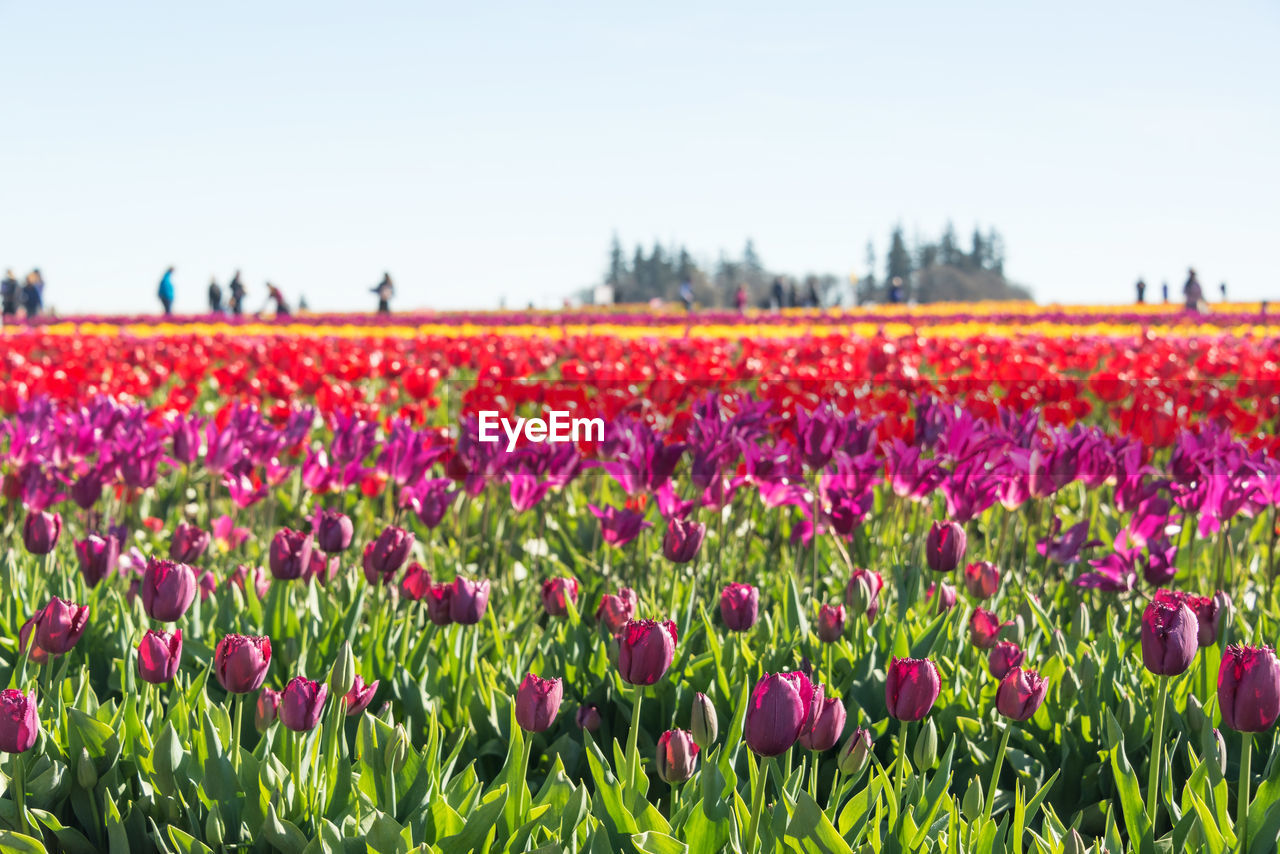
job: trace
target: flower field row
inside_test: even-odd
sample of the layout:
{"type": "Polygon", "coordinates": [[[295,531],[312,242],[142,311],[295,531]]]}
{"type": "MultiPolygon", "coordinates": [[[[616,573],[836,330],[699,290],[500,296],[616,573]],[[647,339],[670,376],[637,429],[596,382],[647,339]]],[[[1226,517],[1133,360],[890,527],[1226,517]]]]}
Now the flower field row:
{"type": "Polygon", "coordinates": [[[602,315],[584,331],[515,332],[527,314],[409,333],[335,318],[271,325],[171,324],[150,334],[86,323],[6,330],[0,429],[3,602],[0,606],[0,849],[19,851],[881,851],[1274,851],[1280,831],[1280,666],[1272,650],[1280,622],[1275,586],[1280,467],[1275,440],[1279,343],[1261,316],[1218,326],[1166,312],[1169,334],[1097,328],[1087,311],[1029,316],[1057,331],[1001,335],[1012,309],[975,335],[929,334],[955,320],[944,312],[907,317],[912,330],[821,328],[803,314],[698,320],[602,315]],[[602,419],[603,436],[574,443],[486,443],[476,425],[480,410],[536,415],[552,408],[602,419]],[[634,334],[675,325],[679,334],[634,334]]]}

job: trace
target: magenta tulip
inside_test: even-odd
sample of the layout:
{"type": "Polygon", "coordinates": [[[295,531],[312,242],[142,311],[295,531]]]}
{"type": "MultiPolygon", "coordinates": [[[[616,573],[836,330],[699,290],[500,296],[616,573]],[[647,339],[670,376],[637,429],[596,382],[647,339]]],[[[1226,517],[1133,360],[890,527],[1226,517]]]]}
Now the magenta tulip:
{"type": "Polygon", "coordinates": [[[752,751],[761,756],[768,757],[780,755],[796,743],[801,736],[813,730],[823,700],[823,686],[814,683],[802,672],[784,672],[775,674],[766,674],[756,685],[752,693],[744,720],[743,738],[752,751]]]}
{"type": "Polygon", "coordinates": [[[926,563],[934,572],[947,573],[955,570],[965,556],[967,544],[967,538],[964,528],[956,522],[940,522],[934,521],[926,537],[925,548],[926,563]]]}
{"type": "Polygon", "coordinates": [[[563,617],[568,615],[568,603],[572,602],[575,606],[578,600],[579,588],[577,579],[558,577],[544,580],[541,589],[541,600],[546,613],[554,617],[563,617]]]}
{"type": "Polygon", "coordinates": [[[595,615],[598,622],[605,626],[611,635],[616,635],[628,621],[634,618],[638,602],[635,591],[630,588],[621,588],[617,594],[606,594],[602,598],[595,615]]]}
{"type": "Polygon", "coordinates": [[[1186,671],[1194,660],[1198,645],[1199,624],[1193,611],[1184,603],[1175,604],[1167,601],[1154,601],[1147,606],[1142,616],[1141,639],[1142,654],[1144,666],[1153,674],[1167,676],[1178,675],[1186,671]]]}
{"type": "Polygon", "coordinates": [[[243,694],[257,690],[263,683],[271,658],[271,641],[268,637],[230,634],[220,640],[215,650],[214,669],[219,682],[228,693],[243,694]]]}
{"type": "Polygon", "coordinates": [[[846,711],[840,699],[835,697],[823,697],[815,717],[814,725],[811,730],[801,733],[798,740],[805,749],[819,752],[828,750],[839,741],[846,724],[846,711]]]}
{"type": "Polygon", "coordinates": [[[755,625],[758,617],[758,589],[748,584],[734,583],[726,586],[722,591],[720,602],[720,611],[725,626],[732,631],[747,631],[755,625]]]}
{"type": "Polygon", "coordinates": [[[672,663],[677,643],[677,632],[675,624],[671,621],[659,622],[652,620],[634,620],[626,623],[618,636],[618,662],[620,674],[625,682],[632,685],[650,685],[656,683],[667,671],[672,663]]]}
{"type": "Polygon", "coordinates": [[[563,694],[563,686],[560,678],[544,679],[532,673],[528,673],[519,686],[516,699],[516,719],[520,727],[529,732],[543,732],[550,727],[559,711],[563,694]]]}
{"type": "Polygon", "coordinates": [[[24,753],[34,745],[39,733],[39,721],[37,715],[37,703],[34,691],[28,694],[16,689],[5,689],[0,692],[0,752],[15,754],[24,753]]]}
{"type": "Polygon", "coordinates": [[[925,717],[932,708],[940,693],[940,677],[935,664],[929,659],[895,659],[891,660],[886,681],[886,704],[890,715],[899,721],[916,721],[925,717]]]}
{"type": "Polygon", "coordinates": [[[1026,655],[1017,644],[1009,641],[998,641],[990,650],[988,656],[989,671],[994,678],[1002,680],[1011,669],[1021,666],[1026,655]]]}
{"type": "Polygon", "coordinates": [[[450,617],[453,622],[463,625],[471,625],[479,623],[486,611],[490,593],[490,580],[473,581],[459,576],[454,579],[450,607],[450,617]]]}
{"type": "Polygon", "coordinates": [[[352,687],[347,693],[344,698],[346,705],[346,716],[353,716],[359,715],[368,708],[378,688],[380,680],[375,680],[371,683],[365,683],[361,676],[356,674],[352,687]]]}
{"type": "Polygon", "coordinates": [[[138,644],[138,670],[140,678],[149,683],[156,684],[167,683],[173,679],[180,665],[182,649],[182,634],[180,629],[170,632],[148,630],[138,644]]]}
{"type": "Polygon", "coordinates": [[[145,612],[153,619],[163,622],[173,622],[181,618],[193,602],[197,588],[197,581],[193,568],[186,564],[161,559],[149,558],[140,585],[140,592],[145,612]]]}
{"type": "Polygon", "coordinates": [[[1223,722],[1236,731],[1250,733],[1263,732],[1270,729],[1280,715],[1280,663],[1271,647],[1252,647],[1232,645],[1224,651],[1218,677],[1218,696],[1223,722]]]}
{"type": "Polygon", "coordinates": [[[996,702],[997,709],[1001,715],[1019,721],[1024,721],[1030,718],[1040,706],[1047,693],[1047,681],[1033,669],[1024,669],[1020,667],[1012,667],[1003,677],[997,689],[996,702]]]}
{"type": "Polygon", "coordinates": [[[656,750],[656,767],[660,778],[670,784],[685,782],[692,777],[696,769],[699,750],[690,733],[685,730],[668,730],[659,737],[656,750]]]}
{"type": "Polygon", "coordinates": [[[313,730],[319,722],[329,690],[325,684],[296,676],[288,682],[281,693],[278,711],[279,720],[289,729],[296,732],[307,732],[313,730]]]}

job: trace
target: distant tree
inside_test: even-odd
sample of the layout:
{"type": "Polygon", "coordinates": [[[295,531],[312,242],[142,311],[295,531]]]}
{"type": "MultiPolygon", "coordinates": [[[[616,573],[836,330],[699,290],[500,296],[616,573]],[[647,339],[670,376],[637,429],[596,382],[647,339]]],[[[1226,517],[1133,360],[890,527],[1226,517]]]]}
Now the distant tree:
{"type": "Polygon", "coordinates": [[[971,250],[968,259],[967,269],[985,269],[988,258],[986,242],[980,230],[976,226],[973,232],[971,250]]]}
{"type": "Polygon", "coordinates": [[[890,246],[887,258],[886,271],[886,283],[890,286],[895,278],[901,278],[904,285],[909,282],[912,271],[912,260],[904,239],[901,226],[897,226],[892,233],[890,246]]]}
{"type": "Polygon", "coordinates": [[[621,244],[615,232],[612,239],[608,272],[606,278],[606,283],[613,287],[616,292],[622,285],[627,273],[626,261],[621,244]]]}
{"type": "Polygon", "coordinates": [[[961,253],[958,246],[953,224],[949,220],[944,231],[939,244],[939,259],[942,264],[952,266],[959,266],[961,262],[961,253]]]}

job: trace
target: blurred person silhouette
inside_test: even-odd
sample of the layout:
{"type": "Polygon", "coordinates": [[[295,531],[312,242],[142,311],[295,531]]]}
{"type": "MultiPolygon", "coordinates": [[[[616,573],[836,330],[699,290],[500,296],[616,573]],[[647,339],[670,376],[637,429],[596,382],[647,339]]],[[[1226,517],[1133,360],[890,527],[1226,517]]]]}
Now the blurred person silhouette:
{"type": "Polygon", "coordinates": [[[1167,281],[1163,281],[1161,286],[1162,294],[1162,301],[1167,304],[1169,301],[1169,286],[1167,281]]]}
{"type": "Polygon", "coordinates": [[[1189,268],[1187,280],[1184,284],[1183,290],[1184,300],[1184,309],[1191,311],[1202,311],[1204,297],[1203,290],[1194,268],[1189,268]]]}
{"type": "Polygon", "coordinates": [[[305,295],[300,295],[298,305],[298,311],[303,312],[309,311],[309,307],[305,295]]]}
{"type": "Polygon", "coordinates": [[[28,318],[34,317],[40,314],[44,304],[43,298],[44,282],[40,271],[36,267],[27,276],[21,292],[21,300],[25,313],[28,318]]]}
{"type": "Polygon", "coordinates": [[[1136,302],[1139,304],[1145,304],[1146,283],[1141,277],[1136,284],[1136,302]]]}
{"type": "Polygon", "coordinates": [[[772,294],[771,307],[775,310],[779,310],[785,306],[784,285],[781,277],[775,277],[771,287],[771,296],[772,294]]]}
{"type": "Polygon", "coordinates": [[[816,308],[821,307],[821,300],[817,289],[816,282],[811,279],[809,282],[805,303],[807,307],[816,308]]]}
{"type": "Polygon", "coordinates": [[[392,280],[388,272],[384,272],[383,278],[377,285],[370,289],[378,298],[377,314],[390,314],[390,300],[394,295],[395,292],[392,280]]]}
{"type": "Polygon", "coordinates": [[[19,286],[12,269],[7,269],[4,278],[0,282],[0,314],[5,318],[10,318],[16,316],[18,307],[19,286]]]}
{"type": "Polygon", "coordinates": [[[158,287],[157,295],[161,303],[164,315],[168,316],[172,314],[172,308],[175,296],[175,291],[174,284],[172,279],[175,268],[171,265],[163,275],[158,287]]]}
{"type": "Polygon", "coordinates": [[[1221,282],[1219,286],[1220,294],[1222,303],[1227,301],[1227,285],[1225,282],[1221,282]]]}
{"type": "Polygon", "coordinates": [[[889,302],[893,304],[900,304],[903,300],[903,286],[901,277],[894,277],[891,281],[889,292],[889,302]]]}
{"type": "Polygon", "coordinates": [[[692,285],[690,281],[686,279],[680,286],[679,291],[680,298],[685,308],[686,312],[693,312],[694,297],[692,285]]]}
{"type": "Polygon", "coordinates": [[[212,278],[208,288],[208,299],[209,309],[211,314],[223,314],[222,291],[215,278],[212,278]]]}
{"type": "Polygon", "coordinates": [[[241,272],[237,269],[228,287],[229,295],[229,304],[231,311],[234,316],[242,316],[244,299],[247,293],[241,279],[241,272]]]}
{"type": "Polygon", "coordinates": [[[267,281],[266,285],[268,293],[267,303],[264,304],[263,311],[265,311],[266,305],[274,302],[276,316],[281,317],[286,317],[290,316],[291,312],[287,302],[281,290],[276,286],[267,281]]]}
{"type": "Polygon", "coordinates": [[[735,295],[735,303],[740,314],[745,314],[748,301],[748,293],[744,283],[740,283],[737,288],[735,295]]]}
{"type": "Polygon", "coordinates": [[[798,290],[796,282],[793,279],[789,284],[787,301],[788,307],[794,308],[799,306],[798,290]]]}

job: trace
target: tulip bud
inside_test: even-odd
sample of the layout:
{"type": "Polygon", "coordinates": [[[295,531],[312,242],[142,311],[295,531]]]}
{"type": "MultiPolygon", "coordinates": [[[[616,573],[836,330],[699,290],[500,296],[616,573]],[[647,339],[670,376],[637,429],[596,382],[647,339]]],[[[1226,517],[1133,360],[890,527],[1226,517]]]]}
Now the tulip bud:
{"type": "Polygon", "coordinates": [[[883,585],[882,577],[876,572],[861,568],[855,568],[852,572],[845,593],[845,603],[850,615],[854,617],[865,614],[868,622],[873,621],[878,611],[878,597],[883,585]]]}
{"type": "Polygon", "coordinates": [[[925,548],[926,563],[935,572],[945,573],[953,571],[964,558],[967,544],[967,538],[964,528],[956,522],[942,522],[934,521],[926,537],[925,548]]]}
{"type": "Polygon", "coordinates": [[[1270,647],[1233,646],[1225,649],[1220,667],[1217,692],[1223,723],[1236,731],[1253,733],[1267,731],[1280,715],[1280,663],[1270,647]]]}
{"type": "Polygon", "coordinates": [[[356,678],[354,657],[351,642],[344,641],[338,651],[329,675],[328,684],[335,697],[345,695],[351,690],[356,678]]]}
{"type": "Polygon", "coordinates": [[[758,589],[751,585],[738,583],[726,585],[722,591],[720,602],[720,613],[726,627],[732,631],[747,631],[755,625],[758,617],[758,589]]]}
{"type": "Polygon", "coordinates": [[[178,629],[171,633],[148,630],[138,645],[138,672],[141,679],[152,684],[162,684],[173,680],[180,665],[182,648],[182,631],[178,629]]]}
{"type": "Polygon", "coordinates": [[[755,686],[744,720],[743,739],[756,755],[768,757],[780,755],[797,742],[801,735],[812,731],[822,704],[823,686],[813,683],[800,671],[765,675],[755,686]]]}
{"type": "Polygon", "coordinates": [[[1080,641],[1089,638],[1091,634],[1091,622],[1088,609],[1082,601],[1077,606],[1070,628],[1070,634],[1073,640],[1080,641]]]}
{"type": "Polygon", "coordinates": [[[302,578],[310,568],[313,548],[312,536],[284,527],[274,535],[269,548],[269,568],[273,577],[280,580],[291,580],[302,578]]]}
{"type": "Polygon", "coordinates": [[[76,644],[85,630],[89,613],[89,608],[55,596],[30,622],[34,633],[34,642],[39,649],[48,654],[59,655],[69,652],[76,644]]]}
{"type": "Polygon", "coordinates": [[[990,651],[988,657],[989,671],[994,678],[1001,679],[1013,668],[1021,666],[1026,655],[1016,644],[1005,641],[999,641],[990,651]]]}
{"type": "Polygon", "coordinates": [[[76,775],[77,783],[81,788],[92,791],[96,786],[99,778],[97,770],[86,748],[82,747],[76,765],[76,775]]]}
{"type": "Polygon", "coordinates": [[[453,583],[453,590],[450,602],[450,615],[452,622],[462,625],[475,625],[481,620],[487,608],[491,586],[489,580],[474,581],[458,576],[453,583]]]}
{"type": "Polygon", "coordinates": [[[532,673],[527,673],[518,689],[516,700],[516,722],[525,730],[531,732],[542,732],[550,727],[559,710],[563,694],[563,686],[560,678],[544,679],[532,673]]]}
{"type": "Polygon", "coordinates": [[[288,682],[281,694],[278,712],[279,720],[289,729],[296,732],[308,732],[314,729],[319,723],[328,694],[328,687],[320,682],[308,680],[301,676],[296,676],[288,682]]]}
{"type": "Polygon", "coordinates": [[[603,596],[595,614],[597,621],[603,625],[611,635],[616,635],[628,621],[634,618],[637,604],[637,597],[634,590],[630,588],[621,588],[617,594],[607,594],[603,596]]]}
{"type": "Polygon", "coordinates": [[[662,545],[664,557],[672,562],[681,564],[689,562],[696,556],[704,539],[706,528],[704,524],[672,517],[668,523],[668,528],[664,536],[662,545]]]}
{"type": "Polygon", "coordinates": [[[812,729],[800,735],[798,741],[804,748],[819,752],[825,751],[834,746],[842,735],[846,721],[846,711],[838,697],[824,697],[818,705],[812,729]]]}
{"type": "Polygon", "coordinates": [[[145,612],[152,619],[163,622],[175,622],[184,615],[194,600],[197,588],[197,580],[193,569],[188,565],[171,561],[149,558],[140,585],[140,592],[145,612]]]}
{"type": "Polygon", "coordinates": [[[1227,750],[1224,738],[1218,729],[1212,728],[1206,740],[1207,744],[1205,756],[1217,765],[1221,775],[1225,775],[1227,768],[1227,750]]]}
{"type": "Polygon", "coordinates": [[[270,689],[263,689],[256,702],[255,711],[255,725],[259,732],[263,732],[273,724],[278,718],[280,699],[280,692],[270,689]]]}
{"type": "Polygon", "coordinates": [[[1063,854],[1087,854],[1088,847],[1078,831],[1074,828],[1071,828],[1063,840],[1063,854]]]}
{"type": "Polygon", "coordinates": [[[396,724],[394,729],[385,749],[384,758],[386,766],[391,773],[396,774],[402,769],[407,758],[408,744],[408,738],[407,733],[402,724],[396,724]]]}
{"type": "Polygon", "coordinates": [[[321,510],[317,515],[315,529],[315,542],[317,547],[326,554],[333,555],[346,551],[352,543],[353,537],[353,525],[351,519],[338,511],[330,510],[321,510]]]}
{"type": "Polygon", "coordinates": [[[936,726],[931,718],[925,725],[915,743],[913,754],[913,760],[916,767],[922,770],[930,770],[935,764],[937,759],[938,737],[936,726]]]}
{"type": "Polygon", "coordinates": [[[26,752],[35,744],[39,731],[36,697],[34,691],[28,694],[16,689],[0,689],[0,752],[14,754],[26,752]]]}
{"type": "Polygon", "coordinates": [[[709,750],[718,737],[718,719],[714,706],[705,694],[699,692],[695,694],[691,717],[691,730],[695,743],[704,751],[709,750]]]}
{"type": "Polygon", "coordinates": [[[181,522],[176,527],[170,542],[169,556],[171,560],[181,563],[190,564],[195,562],[204,554],[211,542],[211,537],[210,533],[186,522],[181,522]]]}
{"type": "Polygon", "coordinates": [[[97,534],[89,534],[85,539],[74,543],[80,570],[87,587],[93,588],[105,577],[115,570],[119,553],[119,541],[113,536],[103,537],[97,534]]]}
{"type": "Polygon", "coordinates": [[[997,689],[996,704],[999,713],[1014,720],[1023,721],[1031,717],[1042,703],[1047,692],[1047,681],[1034,670],[1014,666],[1006,673],[997,689]]]}
{"type": "Polygon", "coordinates": [[[839,771],[850,778],[855,782],[860,778],[870,764],[872,752],[872,741],[870,731],[859,727],[853,733],[840,752],[838,762],[839,771]]]}
{"type": "Polygon", "coordinates": [[[23,542],[26,549],[30,554],[41,556],[46,555],[53,551],[59,538],[62,528],[62,520],[60,514],[37,510],[32,510],[27,514],[23,527],[23,542]]]}
{"type": "Polygon", "coordinates": [[[982,600],[990,598],[998,592],[1000,585],[1000,570],[992,563],[988,561],[983,561],[968,564],[964,571],[964,581],[966,589],[970,596],[982,600]]]}
{"type": "Polygon", "coordinates": [[[981,783],[975,776],[965,791],[962,802],[962,813],[970,823],[975,823],[982,817],[985,800],[985,793],[981,783]]]}
{"type": "Polygon", "coordinates": [[[1186,703],[1186,709],[1184,715],[1188,726],[1192,731],[1199,732],[1203,731],[1207,719],[1203,711],[1203,707],[1201,701],[1193,694],[1189,694],[1186,703]]]}
{"type": "Polygon", "coordinates": [[[249,693],[258,689],[263,683],[271,658],[270,638],[229,634],[220,639],[215,651],[214,667],[219,683],[230,693],[249,693]]]}
{"type": "Polygon", "coordinates": [[[845,626],[845,610],[843,605],[831,606],[824,603],[820,608],[817,623],[817,633],[820,640],[826,643],[833,643],[839,641],[843,634],[845,626]]]}
{"type": "Polygon", "coordinates": [[[689,732],[684,730],[669,730],[661,735],[658,741],[656,755],[656,765],[660,778],[671,784],[687,781],[693,775],[696,768],[699,749],[689,732]]]}
{"type": "Polygon", "coordinates": [[[932,708],[940,692],[940,679],[936,666],[930,659],[891,659],[886,681],[886,703],[890,715],[899,721],[914,721],[922,719],[932,708]]]}
{"type": "Polygon", "coordinates": [[[602,719],[599,709],[595,704],[586,704],[578,707],[575,717],[575,722],[579,728],[583,729],[591,733],[597,732],[601,725],[602,719]]]}
{"type": "Polygon", "coordinates": [[[1185,603],[1174,604],[1166,601],[1152,601],[1142,615],[1141,643],[1144,666],[1152,673],[1167,676],[1178,675],[1186,671],[1194,660],[1198,645],[1198,622],[1196,616],[1185,603]]]}
{"type": "Polygon", "coordinates": [[[650,685],[656,683],[667,672],[673,660],[678,637],[675,624],[671,621],[659,622],[651,620],[634,621],[627,622],[618,636],[618,668],[624,681],[632,685],[650,685]]]}
{"type": "Polygon", "coordinates": [[[346,707],[346,715],[350,717],[359,715],[367,709],[375,695],[381,680],[375,680],[371,683],[365,683],[361,676],[355,675],[351,688],[344,694],[344,700],[346,707]]]}
{"type": "Polygon", "coordinates": [[[225,836],[225,829],[223,821],[218,810],[210,810],[206,819],[204,842],[214,850],[222,850],[225,836]]]}
{"type": "Polygon", "coordinates": [[[544,609],[548,615],[555,617],[564,617],[568,615],[568,603],[572,601],[576,607],[579,593],[579,582],[574,578],[558,577],[544,580],[541,590],[541,598],[544,609]]]}

